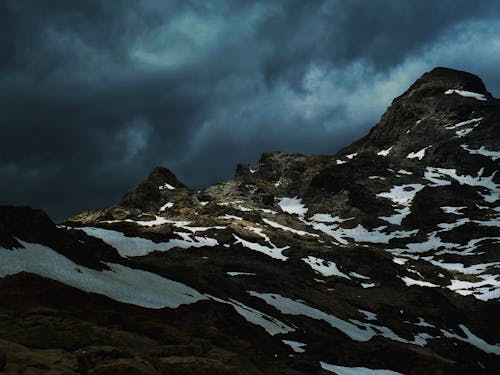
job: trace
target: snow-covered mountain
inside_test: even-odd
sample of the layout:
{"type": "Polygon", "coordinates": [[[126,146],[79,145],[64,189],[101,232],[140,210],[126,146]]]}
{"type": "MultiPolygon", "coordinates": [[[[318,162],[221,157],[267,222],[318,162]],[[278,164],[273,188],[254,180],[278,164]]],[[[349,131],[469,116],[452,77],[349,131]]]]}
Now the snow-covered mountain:
{"type": "Polygon", "coordinates": [[[480,79],[472,74],[438,67],[425,74],[394,102],[369,134],[335,155],[310,156],[275,152],[262,155],[259,165],[238,167],[234,178],[199,191],[188,188],[167,169],[158,167],[116,206],[79,214],[56,226],[42,211],[19,207],[0,207],[0,369],[8,373],[169,374],[493,374],[500,367],[500,237],[499,222],[500,100],[493,98],[480,79]]]}

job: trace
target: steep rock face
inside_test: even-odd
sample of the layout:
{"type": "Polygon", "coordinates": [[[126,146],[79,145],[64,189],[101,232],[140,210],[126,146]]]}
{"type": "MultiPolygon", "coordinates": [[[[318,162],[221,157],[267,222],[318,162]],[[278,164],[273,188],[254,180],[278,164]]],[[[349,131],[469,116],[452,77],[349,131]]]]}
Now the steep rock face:
{"type": "Polygon", "coordinates": [[[333,156],[265,153],[256,166],[239,165],[234,178],[197,192],[187,188],[168,170],[159,168],[115,206],[77,215],[58,228],[39,212],[11,208],[0,210],[0,290],[1,336],[0,355],[9,371],[35,366],[85,373],[132,372],[162,374],[206,373],[221,374],[312,374],[343,373],[353,367],[390,370],[405,374],[469,374],[496,373],[500,352],[500,327],[498,323],[500,291],[499,218],[500,102],[489,94],[479,78],[471,74],[438,67],[424,75],[394,102],[367,136],[333,156]],[[19,326],[32,327],[34,322],[47,328],[18,331],[19,326]],[[14,355],[5,342],[16,346],[25,357],[14,355]],[[51,350],[51,355],[41,361],[40,350],[51,350]]]}
{"type": "Polygon", "coordinates": [[[168,192],[180,188],[187,188],[183,183],[179,181],[173,172],[166,168],[160,167],[155,167],[146,180],[140,183],[138,187],[129,193],[125,194],[120,204],[126,207],[136,208],[142,210],[149,210],[153,208],[158,208],[158,203],[161,202],[163,194],[168,196],[168,192]]]}

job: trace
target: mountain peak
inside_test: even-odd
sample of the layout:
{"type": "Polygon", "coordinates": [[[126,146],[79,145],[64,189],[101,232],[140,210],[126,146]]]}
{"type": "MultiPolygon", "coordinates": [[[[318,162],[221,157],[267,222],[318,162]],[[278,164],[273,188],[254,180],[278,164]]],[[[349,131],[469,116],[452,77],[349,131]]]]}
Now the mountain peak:
{"type": "MultiPolygon", "coordinates": [[[[498,103],[487,90],[481,78],[470,73],[442,67],[437,67],[425,73],[417,80],[400,96],[395,99],[377,124],[370,131],[368,135],[340,151],[338,155],[344,155],[356,153],[363,149],[371,149],[376,152],[383,152],[391,148],[391,156],[402,156],[446,140],[453,136],[458,136],[453,129],[455,124],[484,116],[494,108],[498,108],[498,103]]],[[[496,122],[488,122],[488,127],[495,127],[496,122]]]]}
{"type": "Polygon", "coordinates": [[[150,208],[150,206],[156,207],[161,200],[161,196],[170,192],[174,191],[179,188],[187,188],[187,186],[179,180],[175,174],[170,170],[164,167],[156,166],[150,173],[147,179],[143,181],[132,191],[125,194],[120,203],[120,205],[142,209],[150,208]]]}
{"type": "Polygon", "coordinates": [[[117,205],[76,215],[58,227],[41,211],[0,206],[0,311],[1,317],[0,370],[9,373],[36,365],[53,373],[192,373],[198,369],[210,374],[323,374],[330,369],[336,373],[372,373],[371,369],[384,369],[393,374],[466,374],[497,373],[500,351],[498,308],[500,299],[498,237],[500,130],[500,101],[487,98],[479,77],[439,67],[420,78],[406,94],[396,99],[367,137],[351,146],[348,153],[333,155],[306,155],[275,152],[264,154],[256,165],[239,167],[234,178],[199,191],[186,188],[169,169],[158,167],[117,205]],[[47,359],[34,350],[41,344],[53,354],[47,359]],[[481,97],[466,96],[468,89],[481,97]]]}
{"type": "Polygon", "coordinates": [[[443,94],[449,90],[459,90],[483,95],[487,98],[493,98],[487,90],[481,78],[471,73],[444,67],[437,67],[423,74],[402,96],[406,98],[411,97],[419,99],[426,97],[439,95],[443,94]]]}
{"type": "Polygon", "coordinates": [[[157,185],[163,185],[167,184],[175,188],[186,188],[187,186],[179,180],[173,172],[167,168],[159,166],[156,166],[150,173],[146,181],[149,181],[157,185]]]}

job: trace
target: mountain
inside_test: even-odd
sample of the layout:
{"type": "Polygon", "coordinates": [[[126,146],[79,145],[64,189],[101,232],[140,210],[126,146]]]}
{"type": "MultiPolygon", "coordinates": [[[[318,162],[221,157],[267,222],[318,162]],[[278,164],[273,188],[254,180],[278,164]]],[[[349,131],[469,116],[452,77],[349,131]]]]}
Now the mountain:
{"type": "Polygon", "coordinates": [[[393,103],[368,135],[334,155],[304,155],[276,152],[263,154],[257,165],[237,167],[234,178],[199,191],[188,188],[168,169],[159,167],[114,206],[79,214],[56,226],[43,212],[25,207],[0,207],[0,369],[7,373],[160,374],[496,374],[500,365],[500,285],[499,220],[500,100],[493,98],[477,75],[438,67],[421,77],[393,103]]]}

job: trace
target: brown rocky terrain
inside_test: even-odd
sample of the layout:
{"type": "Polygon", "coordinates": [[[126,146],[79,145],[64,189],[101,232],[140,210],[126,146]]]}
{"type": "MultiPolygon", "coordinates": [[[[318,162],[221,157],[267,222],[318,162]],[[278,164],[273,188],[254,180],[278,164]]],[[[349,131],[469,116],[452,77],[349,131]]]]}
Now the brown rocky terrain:
{"type": "Polygon", "coordinates": [[[237,167],[235,178],[198,191],[186,187],[169,169],[158,167],[116,206],[81,213],[56,226],[42,211],[19,207],[0,207],[0,372],[31,374],[356,374],[495,374],[500,366],[500,286],[499,219],[500,101],[489,94],[480,78],[472,74],[438,67],[425,74],[394,102],[367,136],[333,155],[301,155],[276,152],[264,154],[257,165],[237,167]]]}

